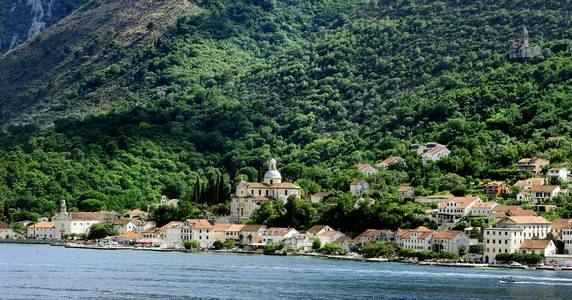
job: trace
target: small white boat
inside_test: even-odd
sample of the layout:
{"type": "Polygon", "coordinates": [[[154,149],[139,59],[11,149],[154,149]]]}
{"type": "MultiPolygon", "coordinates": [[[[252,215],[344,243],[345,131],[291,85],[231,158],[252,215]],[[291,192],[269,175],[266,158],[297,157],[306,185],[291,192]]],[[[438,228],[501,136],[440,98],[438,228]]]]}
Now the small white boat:
{"type": "Polygon", "coordinates": [[[515,278],[514,278],[510,276],[502,276],[500,277],[499,278],[499,282],[506,283],[512,283],[516,282],[515,278]]]}

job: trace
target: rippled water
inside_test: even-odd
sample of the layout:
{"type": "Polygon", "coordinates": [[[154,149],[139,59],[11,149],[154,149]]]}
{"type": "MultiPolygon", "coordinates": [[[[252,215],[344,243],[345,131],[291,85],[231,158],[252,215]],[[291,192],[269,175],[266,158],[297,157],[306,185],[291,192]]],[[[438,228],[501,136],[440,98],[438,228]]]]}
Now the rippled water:
{"type": "Polygon", "coordinates": [[[373,263],[341,261],[307,257],[276,257],[252,255],[164,253],[137,251],[101,251],[30,245],[0,245],[0,299],[7,299],[162,299],[275,299],[279,297],[283,299],[462,299],[572,299],[572,273],[524,270],[471,269],[419,266],[390,263],[373,263]],[[516,284],[498,283],[498,276],[509,275],[517,279],[516,284]]]}

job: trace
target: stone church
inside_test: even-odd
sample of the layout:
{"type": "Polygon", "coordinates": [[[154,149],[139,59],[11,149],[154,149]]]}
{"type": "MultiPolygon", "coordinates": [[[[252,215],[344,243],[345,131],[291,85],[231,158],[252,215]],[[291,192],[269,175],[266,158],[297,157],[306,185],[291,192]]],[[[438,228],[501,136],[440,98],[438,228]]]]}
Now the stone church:
{"type": "Polygon", "coordinates": [[[272,158],[269,162],[269,168],[265,175],[262,183],[254,182],[246,182],[241,179],[236,188],[236,193],[232,195],[231,210],[231,220],[235,222],[240,222],[246,220],[251,216],[253,212],[261,206],[262,202],[272,200],[280,200],[286,202],[289,196],[300,197],[300,187],[292,183],[282,182],[282,177],[276,166],[276,160],[272,158]]]}
{"type": "Polygon", "coordinates": [[[530,58],[536,56],[541,55],[543,49],[538,46],[531,47],[529,43],[529,33],[526,26],[522,25],[522,43],[512,42],[508,55],[508,59],[513,59],[530,58]]]}

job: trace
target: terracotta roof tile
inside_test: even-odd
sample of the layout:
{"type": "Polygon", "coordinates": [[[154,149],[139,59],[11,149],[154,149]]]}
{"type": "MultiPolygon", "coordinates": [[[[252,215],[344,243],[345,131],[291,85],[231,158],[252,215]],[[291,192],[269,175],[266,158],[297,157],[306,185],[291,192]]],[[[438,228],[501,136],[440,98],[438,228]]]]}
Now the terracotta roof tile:
{"type": "Polygon", "coordinates": [[[523,241],[520,247],[520,249],[542,249],[542,250],[546,249],[549,245],[551,241],[552,240],[532,240],[528,239],[523,241]]]}
{"type": "Polygon", "coordinates": [[[55,223],[53,222],[40,222],[33,225],[29,226],[29,228],[39,228],[46,229],[55,228],[55,223]]]}

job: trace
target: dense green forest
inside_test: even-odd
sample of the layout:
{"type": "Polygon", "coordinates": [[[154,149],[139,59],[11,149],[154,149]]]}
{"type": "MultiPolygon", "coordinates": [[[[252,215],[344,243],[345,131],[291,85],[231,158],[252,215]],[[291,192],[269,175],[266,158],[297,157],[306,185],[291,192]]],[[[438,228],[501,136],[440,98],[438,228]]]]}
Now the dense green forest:
{"type": "Polygon", "coordinates": [[[285,204],[264,205],[252,222],[303,227],[322,222],[354,233],[368,227],[411,227],[427,223],[420,204],[400,202],[394,193],[400,184],[411,183],[420,195],[442,191],[475,192],[485,179],[514,180],[526,175],[514,173],[514,164],[520,157],[533,155],[549,158],[553,165],[566,165],[572,158],[571,124],[572,116],[572,55],[568,50],[572,4],[559,1],[475,1],[243,0],[237,1],[205,0],[193,1],[202,10],[179,19],[153,46],[138,50],[132,58],[82,76],[46,102],[59,104],[52,109],[53,125],[8,124],[0,142],[0,210],[9,222],[53,213],[62,198],[72,206],[107,209],[145,208],[164,194],[182,199],[184,206],[178,211],[156,211],[156,218],[199,216],[207,211],[224,214],[237,174],[246,174],[255,181],[264,173],[268,158],[277,157],[284,179],[298,183],[306,195],[319,191],[338,191],[324,203],[316,204],[293,200],[285,204]],[[347,193],[351,180],[361,176],[354,168],[356,163],[377,161],[391,155],[400,155],[406,159],[407,169],[383,171],[371,179],[374,189],[369,196],[376,204],[358,206],[347,193]],[[529,28],[532,44],[544,47],[543,56],[528,60],[510,61],[504,57],[512,40],[519,41],[522,24],[529,28]],[[429,141],[445,144],[453,151],[447,159],[423,166],[419,158],[407,150],[409,144],[429,141]],[[116,103],[90,116],[58,118],[58,107],[92,104],[101,102],[116,103]],[[98,93],[119,82],[129,93],[98,93]]]}

